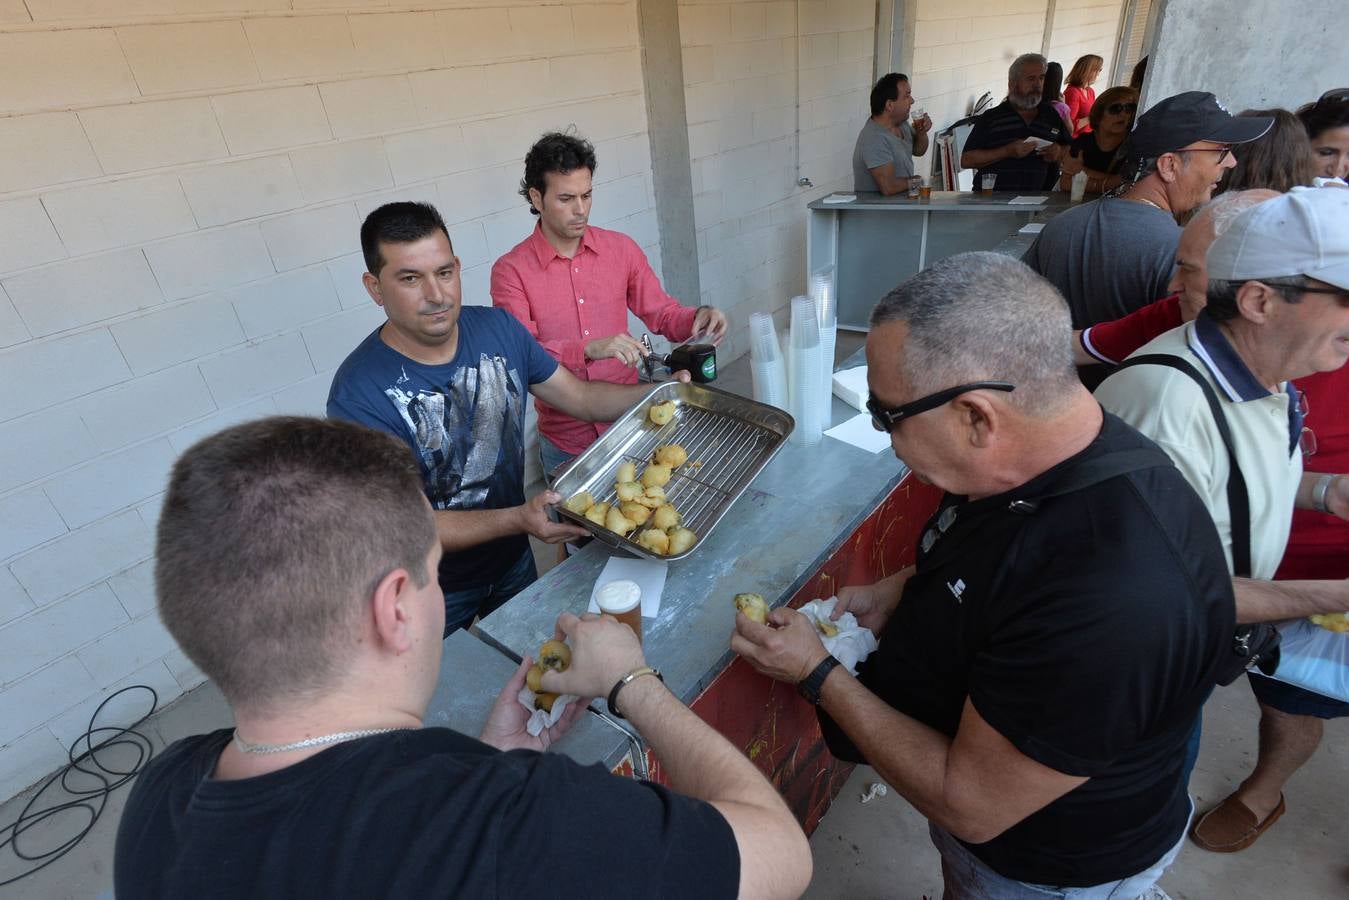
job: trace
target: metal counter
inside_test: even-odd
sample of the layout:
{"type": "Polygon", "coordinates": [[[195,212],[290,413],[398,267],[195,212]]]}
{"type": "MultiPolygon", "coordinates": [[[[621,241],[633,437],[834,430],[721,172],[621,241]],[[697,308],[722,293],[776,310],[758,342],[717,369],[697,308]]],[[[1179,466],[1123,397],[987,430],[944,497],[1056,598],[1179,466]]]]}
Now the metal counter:
{"type": "Polygon", "coordinates": [[[839,327],[866,331],[869,312],[878,300],[899,283],[934,262],[957,253],[976,250],[1005,250],[1004,242],[1030,221],[1043,222],[1072,206],[1067,192],[1050,192],[994,192],[991,196],[962,192],[933,192],[929,200],[909,199],[904,195],[887,197],[874,193],[858,193],[853,201],[832,204],[825,198],[808,204],[807,268],[810,273],[834,265],[839,327]],[[1009,201],[1018,196],[1045,197],[1039,205],[1009,205],[1009,201]]]}

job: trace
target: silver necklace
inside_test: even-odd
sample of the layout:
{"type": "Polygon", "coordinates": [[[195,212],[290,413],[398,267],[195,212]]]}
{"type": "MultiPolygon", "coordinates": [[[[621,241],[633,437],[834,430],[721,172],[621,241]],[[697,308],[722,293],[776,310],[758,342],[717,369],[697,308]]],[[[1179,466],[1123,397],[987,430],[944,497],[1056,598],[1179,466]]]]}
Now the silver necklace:
{"type": "Polygon", "coordinates": [[[242,752],[252,754],[264,754],[279,753],[344,742],[399,730],[406,730],[405,728],[386,727],[379,728],[339,732],[327,735],[314,737],[283,744],[252,744],[244,740],[236,730],[233,738],[235,743],[242,752]]]}

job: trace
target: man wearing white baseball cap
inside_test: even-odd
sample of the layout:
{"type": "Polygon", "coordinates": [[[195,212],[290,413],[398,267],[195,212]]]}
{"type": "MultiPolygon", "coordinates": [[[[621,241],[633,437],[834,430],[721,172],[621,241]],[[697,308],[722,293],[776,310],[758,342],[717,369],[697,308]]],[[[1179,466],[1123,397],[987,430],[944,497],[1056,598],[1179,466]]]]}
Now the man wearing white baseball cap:
{"type": "MultiPolygon", "coordinates": [[[[1242,212],[1210,248],[1206,258],[1209,280],[1207,305],[1196,320],[1164,334],[1140,349],[1096,391],[1097,400],[1164,448],[1211,511],[1237,581],[1238,622],[1284,619],[1344,610],[1349,604],[1347,585],[1328,582],[1280,582],[1276,597],[1263,584],[1272,579],[1286,547],[1294,506],[1349,519],[1349,476],[1303,470],[1303,454],[1311,449],[1303,430],[1304,406],[1290,379],[1337,370],[1349,360],[1349,191],[1298,189],[1242,212]]],[[[1297,756],[1270,791],[1267,775],[1250,780],[1195,824],[1192,838],[1205,849],[1230,852],[1249,846],[1284,812],[1281,785],[1311,753],[1297,756]]],[[[1349,705],[1325,698],[1317,708],[1271,709],[1265,698],[1287,693],[1271,679],[1253,673],[1250,680],[1262,707],[1262,756],[1272,723],[1307,716],[1322,718],[1349,714],[1349,705]]]]}

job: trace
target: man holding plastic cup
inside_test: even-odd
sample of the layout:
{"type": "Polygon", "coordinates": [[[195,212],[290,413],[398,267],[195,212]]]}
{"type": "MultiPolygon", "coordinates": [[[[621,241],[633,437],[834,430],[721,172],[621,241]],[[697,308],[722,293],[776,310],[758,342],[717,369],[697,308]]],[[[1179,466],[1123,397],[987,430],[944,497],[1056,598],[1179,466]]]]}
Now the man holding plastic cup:
{"type": "Polygon", "coordinates": [[[870,96],[870,116],[858,135],[853,156],[854,189],[859,192],[876,192],[889,196],[916,190],[922,179],[914,174],[913,158],[927,152],[932,121],[920,112],[910,120],[913,98],[907,75],[892,72],[881,77],[872,88],[870,96]]]}

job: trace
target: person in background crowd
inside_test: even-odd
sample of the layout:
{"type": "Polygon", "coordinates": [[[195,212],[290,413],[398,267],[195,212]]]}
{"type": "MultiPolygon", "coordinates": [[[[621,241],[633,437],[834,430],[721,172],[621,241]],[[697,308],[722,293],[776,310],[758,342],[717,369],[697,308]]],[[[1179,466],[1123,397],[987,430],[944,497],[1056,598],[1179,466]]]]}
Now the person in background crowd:
{"type": "Polygon", "coordinates": [[[1140,116],[1128,139],[1122,184],[1118,193],[1072,208],[1048,222],[1027,252],[1024,261],[1056,286],[1068,301],[1075,329],[1120,318],[1166,294],[1180,233],[1178,219],[1209,200],[1222,173],[1236,164],[1231,155],[1232,146],[1258,138],[1270,128],[1271,120],[1232,117],[1210,93],[1188,92],[1164,99],[1140,116]]]}
{"type": "Polygon", "coordinates": [[[178,740],[148,762],[134,783],[118,828],[113,866],[118,898],[553,897],[798,897],[811,880],[810,846],[780,796],[742,753],[678,701],[646,665],[634,632],[609,617],[562,615],[556,636],[571,640],[571,667],[544,675],[544,690],[578,695],[555,724],[532,737],[525,728],[530,713],[519,700],[532,659],[524,658],[499,693],[477,739],[446,727],[422,727],[441,674],[443,608],[436,572],[442,546],[415,460],[402,440],[343,421],[277,416],[236,426],[195,443],[174,465],[158,526],[155,579],[159,613],[174,640],[226,698],[235,726],[178,740]],[[659,756],[672,789],[623,777],[545,750],[586,713],[587,699],[614,688],[624,714],[659,756]]]}
{"type": "Polygon", "coordinates": [[[1238,214],[1251,207],[1279,195],[1276,191],[1254,189],[1247,191],[1221,194],[1197,211],[1183,229],[1175,255],[1175,272],[1167,288],[1170,294],[1120,319],[1099,323],[1074,333],[1074,362],[1079,366],[1098,364],[1116,366],[1143,345],[1164,333],[1194,319],[1207,302],[1208,281],[1205,260],[1208,249],[1216,238],[1224,232],[1238,214]]]}
{"type": "Polygon", "coordinates": [[[361,227],[361,245],[368,270],[363,277],[365,289],[388,318],[354,349],[334,373],[326,414],[390,433],[410,447],[421,468],[426,495],[432,505],[444,552],[438,563],[446,632],[469,626],[475,616],[485,616],[538,578],[528,534],[552,544],[588,535],[584,528],[550,521],[546,506],[561,502],[561,496],[547,490],[526,501],[523,482],[525,404],[528,391],[577,418],[610,422],[640,400],[647,393],[644,387],[581,381],[554,361],[520,323],[502,310],[463,304],[460,268],[442,218],[429,203],[389,203],[371,212],[361,227]]]}
{"type": "Polygon", "coordinates": [[[840,758],[867,762],[929,821],[948,897],[1011,900],[1063,896],[1156,897],[1155,883],[1180,849],[1192,807],[1181,779],[1182,749],[1223,657],[1229,654],[1234,618],[1231,588],[1216,531],[1199,499],[1158,448],[1102,409],[1078,381],[1069,358],[1069,312],[1053,286],[1013,259],[993,253],[962,253],[940,261],[898,286],[873,310],[866,348],[872,417],[917,477],[947,492],[919,542],[917,564],[873,585],[843,587],[835,612],[852,611],[881,641],[853,678],[822,646],[815,625],[795,610],[777,608],[761,626],[739,613],[730,646],[758,670],[793,685],[819,706],[826,740],[840,758]]]}
{"type": "Polygon", "coordinates": [[[1148,65],[1148,56],[1145,55],[1138,60],[1131,71],[1130,80],[1128,86],[1141,94],[1142,89],[1145,78],[1148,65]]]}
{"type": "MultiPolygon", "coordinates": [[[[1302,403],[1289,379],[1339,370],[1349,358],[1349,196],[1338,190],[1297,189],[1242,212],[1208,250],[1208,304],[1194,321],[1145,345],[1139,352],[1177,356],[1202,371],[1219,397],[1249,496],[1249,576],[1236,584],[1238,620],[1261,621],[1343,610],[1349,599],[1349,584],[1320,581],[1269,584],[1285,552],[1294,506],[1349,520],[1349,478],[1329,470],[1313,456],[1315,470],[1304,472],[1302,459],[1309,448],[1302,403]]],[[[1239,790],[1197,821],[1191,836],[1202,848],[1232,853],[1250,845],[1285,812],[1281,786],[1310,756],[1320,738],[1320,719],[1349,715],[1348,705],[1252,672],[1249,681],[1261,705],[1261,762],[1239,790]]],[[[1107,379],[1096,393],[1103,404],[1162,445],[1209,507],[1229,555],[1233,559],[1234,514],[1228,503],[1229,462],[1217,426],[1195,384],[1183,374],[1165,366],[1145,365],[1125,369],[1107,379]]],[[[1342,406],[1332,407],[1331,416],[1343,416],[1342,406]]]]}
{"type": "Polygon", "coordinates": [[[997,175],[995,190],[1030,191],[1050,190],[1057,183],[1060,162],[1065,157],[1069,134],[1060,116],[1042,97],[1048,61],[1041,54],[1029,53],[1017,57],[1009,67],[1007,100],[979,115],[962,149],[960,164],[962,168],[974,168],[976,190],[985,174],[997,175]],[[1036,139],[1048,143],[1037,149],[1036,139]]]}
{"type": "Polygon", "coordinates": [[[1103,68],[1103,57],[1093,54],[1085,54],[1077,60],[1068,74],[1064,97],[1068,107],[1073,138],[1092,130],[1093,126],[1090,120],[1090,113],[1096,101],[1096,95],[1093,86],[1103,68]]]}
{"type": "MultiPolygon", "coordinates": [[[[637,384],[637,367],[647,351],[629,332],[629,310],[653,331],[678,344],[700,334],[715,344],[724,337],[728,323],[724,314],[711,306],[687,307],[665,292],[638,244],[625,234],[590,225],[593,175],[598,165],[593,146],[581,137],[554,132],[543,135],[528,151],[520,191],[538,221],[531,234],[495,262],[490,275],[492,305],[511,314],[561,367],[584,383],[637,384]]],[[[544,477],[586,449],[605,430],[613,416],[589,422],[556,407],[551,400],[534,391],[544,477]]]]}
{"type": "Polygon", "coordinates": [[[915,178],[913,158],[927,152],[932,121],[926,116],[916,121],[910,121],[913,98],[908,77],[900,73],[889,73],[878,80],[871,90],[870,99],[871,116],[863,126],[856,140],[852,161],[855,192],[877,192],[889,196],[906,192],[915,178]]]}
{"type": "MultiPolygon", "coordinates": [[[[1092,107],[1090,116],[1091,128],[1074,138],[1070,146],[1070,154],[1088,176],[1086,189],[1087,193],[1105,193],[1120,186],[1120,174],[1124,161],[1124,144],[1134,121],[1137,108],[1137,92],[1128,87],[1112,87],[1103,92],[1092,107]]],[[[1063,190],[1071,190],[1072,174],[1066,173],[1061,177],[1059,187],[1063,190]]]]}
{"type": "Polygon", "coordinates": [[[1297,114],[1308,135],[1316,162],[1318,177],[1325,179],[1336,179],[1343,184],[1349,177],[1349,98],[1333,94],[1299,108],[1297,114]]]}
{"type": "Polygon", "coordinates": [[[1317,172],[1317,163],[1306,131],[1298,117],[1288,110],[1274,108],[1242,111],[1239,116],[1271,119],[1274,123],[1265,135],[1233,150],[1237,165],[1224,174],[1218,192],[1265,188],[1283,193],[1295,186],[1310,186],[1317,172]]]}
{"type": "Polygon", "coordinates": [[[1050,61],[1047,66],[1044,90],[1044,100],[1050,104],[1060,115],[1063,119],[1067,128],[1072,129],[1072,124],[1069,109],[1063,98],[1063,70],[1061,64],[1055,61],[1050,61]]]}

